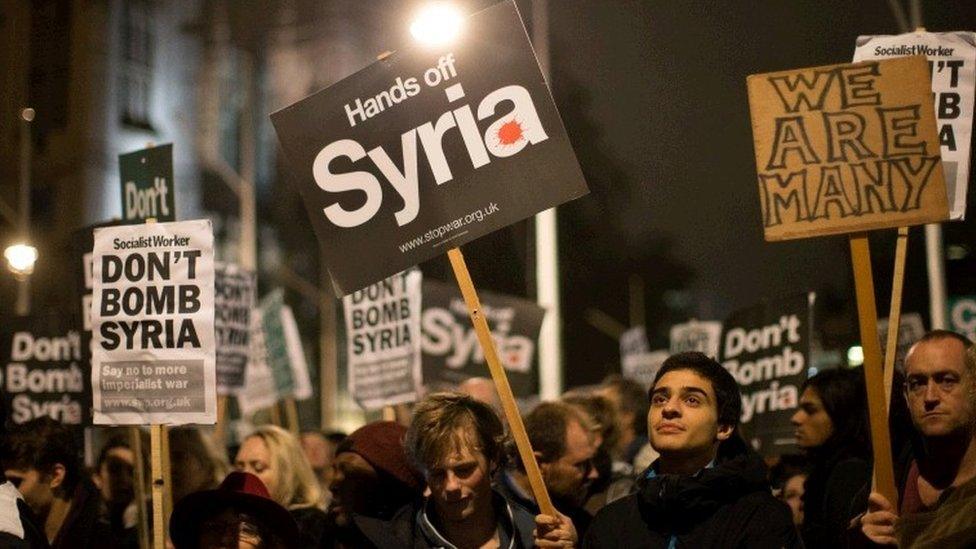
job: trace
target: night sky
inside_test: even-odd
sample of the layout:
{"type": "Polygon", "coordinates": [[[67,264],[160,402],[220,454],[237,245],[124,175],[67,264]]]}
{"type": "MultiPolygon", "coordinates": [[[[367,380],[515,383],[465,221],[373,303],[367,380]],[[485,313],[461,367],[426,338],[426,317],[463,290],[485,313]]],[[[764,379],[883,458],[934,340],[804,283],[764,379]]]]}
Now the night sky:
{"type": "MultiPolygon", "coordinates": [[[[592,382],[611,369],[617,342],[598,333],[580,317],[586,307],[595,307],[627,322],[627,274],[634,271],[646,280],[648,326],[652,347],[666,345],[667,326],[690,316],[720,319],[733,310],[765,299],[808,290],[818,291],[837,344],[856,339],[849,248],[844,236],[773,243],[763,242],[745,80],[749,74],[851,61],[855,38],[861,34],[898,34],[897,23],[886,0],[849,2],[644,2],[550,1],[554,93],[592,191],[590,196],[560,209],[563,246],[568,381],[592,382]]],[[[924,2],[923,19],[931,31],[976,29],[976,7],[970,2],[924,2]]],[[[910,242],[904,309],[927,313],[927,289],[921,228],[910,242]]],[[[892,235],[872,236],[879,317],[886,317],[894,243],[892,235]]],[[[976,288],[957,282],[949,272],[950,293],[976,293],[976,288]]],[[[968,227],[947,227],[947,236],[972,240],[968,227]]]]}

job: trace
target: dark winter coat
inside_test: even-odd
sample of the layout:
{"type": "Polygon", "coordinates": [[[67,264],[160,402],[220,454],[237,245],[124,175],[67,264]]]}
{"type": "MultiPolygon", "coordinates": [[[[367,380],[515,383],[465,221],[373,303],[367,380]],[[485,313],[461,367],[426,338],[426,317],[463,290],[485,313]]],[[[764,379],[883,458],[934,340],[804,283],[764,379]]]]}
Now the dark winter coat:
{"type": "MultiPolygon", "coordinates": [[[[430,522],[421,512],[425,504],[421,500],[400,509],[390,521],[385,521],[363,517],[357,517],[356,522],[363,534],[379,549],[429,549],[451,547],[448,541],[443,539],[430,522]]],[[[533,531],[535,526],[533,515],[523,507],[506,499],[496,491],[494,498],[496,515],[501,522],[507,541],[503,545],[503,549],[528,549],[534,547],[533,531]]]]}
{"type": "Polygon", "coordinates": [[[804,523],[801,529],[802,538],[807,548],[823,547],[833,549],[842,549],[849,546],[851,520],[866,509],[871,480],[871,463],[864,459],[851,456],[838,456],[833,459],[823,460],[814,467],[805,483],[803,499],[804,523]]]}
{"type": "Polygon", "coordinates": [[[86,478],[80,481],[75,489],[70,509],[51,546],[54,549],[89,549],[101,548],[107,549],[121,546],[121,541],[113,539],[111,525],[108,519],[104,514],[104,507],[98,490],[90,480],[86,478]]]}
{"type": "Polygon", "coordinates": [[[288,511],[299,527],[300,539],[299,543],[301,548],[317,548],[322,544],[327,525],[327,516],[325,512],[315,507],[307,507],[305,508],[292,509],[288,511]]]}
{"type": "Polygon", "coordinates": [[[669,547],[702,549],[713,548],[774,549],[803,547],[793,523],[790,509],[771,495],[766,477],[766,468],[760,457],[751,452],[722,461],[692,476],[676,475],[643,475],[638,482],[638,491],[608,505],[596,515],[582,543],[583,548],[665,549],[669,547]]]}

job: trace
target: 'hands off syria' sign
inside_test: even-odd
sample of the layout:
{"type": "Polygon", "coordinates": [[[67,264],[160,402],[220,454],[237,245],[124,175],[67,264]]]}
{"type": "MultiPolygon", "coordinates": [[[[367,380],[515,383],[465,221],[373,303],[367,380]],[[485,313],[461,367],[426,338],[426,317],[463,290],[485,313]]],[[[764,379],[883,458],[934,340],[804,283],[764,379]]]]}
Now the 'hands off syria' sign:
{"type": "Polygon", "coordinates": [[[469,18],[459,39],[439,48],[409,46],[346,79],[272,115],[281,146],[293,170],[318,237],[337,293],[346,295],[460,245],[589,192],[513,2],[495,4],[469,18]]]}
{"type": "Polygon", "coordinates": [[[948,218],[948,206],[930,85],[928,65],[923,56],[801,69],[748,76],[748,88],[765,239],[773,241],[861,231],[943,221],[948,218]]]}

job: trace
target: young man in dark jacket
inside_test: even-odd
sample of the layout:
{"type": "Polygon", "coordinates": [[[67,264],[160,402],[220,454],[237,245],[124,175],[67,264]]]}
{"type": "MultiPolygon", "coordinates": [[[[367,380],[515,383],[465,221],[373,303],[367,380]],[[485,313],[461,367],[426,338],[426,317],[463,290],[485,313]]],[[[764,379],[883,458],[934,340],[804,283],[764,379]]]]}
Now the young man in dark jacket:
{"type": "Polygon", "coordinates": [[[16,486],[31,509],[51,546],[56,549],[112,548],[120,544],[112,538],[110,525],[103,513],[103,503],[93,482],[83,475],[78,445],[70,428],[45,416],[12,427],[4,439],[2,457],[6,478],[16,486]]]}
{"type": "Polygon", "coordinates": [[[429,396],[417,406],[406,439],[406,450],[415,463],[426,475],[429,494],[426,499],[404,507],[388,522],[356,519],[363,533],[380,549],[480,547],[491,546],[507,549],[527,549],[535,545],[533,540],[534,518],[527,510],[507,500],[492,489],[492,476],[502,463],[505,434],[501,421],[489,406],[461,393],[438,393],[429,396]]]}
{"type": "Polygon", "coordinates": [[[735,380],[720,364],[700,353],[679,353],[666,360],[659,370],[650,393],[651,407],[647,418],[650,443],[661,456],[640,476],[638,492],[609,504],[596,515],[583,541],[583,548],[625,547],[629,549],[648,548],[784,548],[802,547],[788,507],[771,495],[762,459],[747,448],[737,431],[741,410],[741,396],[735,380]]]}

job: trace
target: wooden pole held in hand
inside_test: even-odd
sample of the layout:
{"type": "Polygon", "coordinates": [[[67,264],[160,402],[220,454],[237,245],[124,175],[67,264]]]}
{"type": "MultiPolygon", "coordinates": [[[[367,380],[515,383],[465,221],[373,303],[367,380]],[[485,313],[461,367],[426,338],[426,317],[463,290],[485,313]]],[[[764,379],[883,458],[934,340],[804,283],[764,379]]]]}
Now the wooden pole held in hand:
{"type": "Polygon", "coordinates": [[[874,466],[873,471],[875,489],[898,509],[898,495],[894,478],[892,452],[888,424],[887,407],[885,401],[881,350],[877,330],[877,316],[868,237],[865,232],[849,236],[851,252],[862,347],[864,351],[864,373],[870,424],[874,466]]]}
{"type": "Polygon", "coordinates": [[[163,444],[162,437],[163,426],[159,424],[150,425],[151,463],[152,485],[151,483],[153,518],[153,549],[164,549],[166,530],[164,507],[164,493],[166,482],[163,470],[163,455],[162,448],[163,444]]]}
{"type": "Polygon", "coordinates": [[[547,491],[534,453],[505,372],[500,362],[487,321],[482,313],[480,301],[459,247],[448,250],[449,259],[471,317],[475,330],[497,390],[506,417],[534,496],[542,514],[554,517],[558,516],[547,491]]]}
{"type": "Polygon", "coordinates": [[[145,504],[146,500],[145,494],[146,482],[145,478],[146,474],[143,458],[141,433],[139,426],[131,426],[129,430],[130,436],[130,445],[134,458],[134,488],[137,516],[137,525],[138,541],[140,549],[150,549],[150,538],[145,504]]]}

